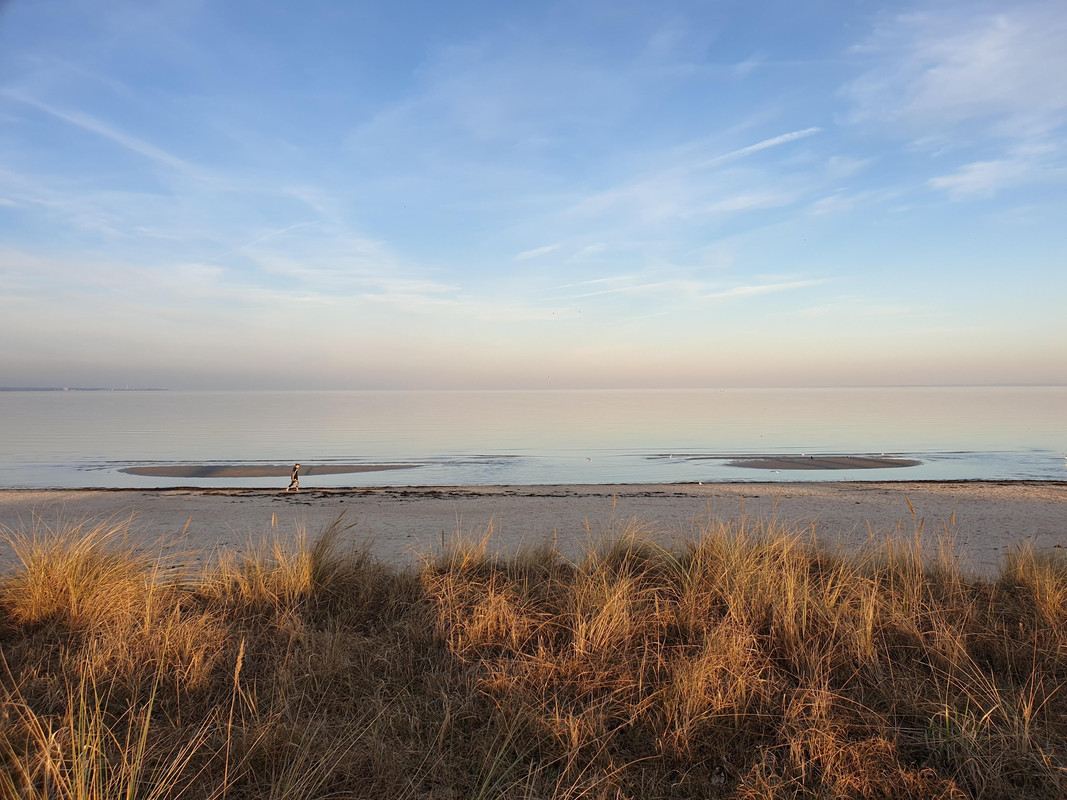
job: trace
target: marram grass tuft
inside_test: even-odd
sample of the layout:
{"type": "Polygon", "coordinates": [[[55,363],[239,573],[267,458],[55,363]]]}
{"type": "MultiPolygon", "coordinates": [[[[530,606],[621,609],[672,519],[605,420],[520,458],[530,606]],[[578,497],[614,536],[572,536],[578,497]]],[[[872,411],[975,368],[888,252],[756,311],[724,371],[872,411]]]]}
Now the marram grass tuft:
{"type": "Polygon", "coordinates": [[[821,546],[809,532],[773,521],[704,519],[686,542],[644,526],[621,524],[579,558],[566,558],[549,543],[506,559],[492,555],[489,539],[453,537],[411,571],[384,566],[350,543],[340,520],[317,537],[278,534],[191,574],[180,574],[128,545],[125,523],[33,530],[10,534],[21,565],[0,580],[0,798],[448,798],[1061,798],[1067,793],[1067,560],[1021,546],[991,579],[968,574],[941,535],[928,548],[923,530],[872,537],[850,553],[821,546]]]}

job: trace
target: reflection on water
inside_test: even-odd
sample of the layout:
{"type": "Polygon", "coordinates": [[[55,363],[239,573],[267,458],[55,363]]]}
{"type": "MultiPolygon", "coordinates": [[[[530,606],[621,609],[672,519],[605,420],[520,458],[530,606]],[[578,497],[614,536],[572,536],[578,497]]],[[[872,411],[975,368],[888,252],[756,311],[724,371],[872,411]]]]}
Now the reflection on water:
{"type": "MultiPolygon", "coordinates": [[[[119,469],[138,464],[201,463],[419,463],[415,470],[323,476],[316,485],[403,485],[585,482],[590,483],[752,480],[1065,479],[1067,387],[998,387],[994,388],[424,392],[0,392],[0,485],[30,487],[149,487],[176,482],[119,473],[119,469]],[[923,462],[905,469],[774,471],[729,467],[727,461],[740,455],[891,455],[923,462]]],[[[227,486],[271,486],[271,479],[183,479],[182,485],[227,486]]]]}

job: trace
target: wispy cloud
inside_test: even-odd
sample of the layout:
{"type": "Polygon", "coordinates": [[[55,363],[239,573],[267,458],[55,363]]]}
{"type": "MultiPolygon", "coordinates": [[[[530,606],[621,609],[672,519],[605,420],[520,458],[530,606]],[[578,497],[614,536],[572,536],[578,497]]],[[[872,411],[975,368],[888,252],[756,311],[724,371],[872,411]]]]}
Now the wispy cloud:
{"type": "Polygon", "coordinates": [[[896,124],[904,132],[917,137],[942,135],[963,125],[990,135],[1024,138],[1044,135],[1063,124],[1067,101],[1067,17],[1058,3],[1017,3],[996,14],[976,13],[972,4],[960,4],[957,14],[950,11],[902,15],[887,19],[869,40],[856,48],[857,55],[876,60],[876,66],[847,85],[842,92],[854,103],[852,120],[896,124]]]}
{"type": "MultiPolygon", "coordinates": [[[[210,263],[176,261],[151,269],[140,263],[101,261],[83,257],[44,258],[11,250],[0,250],[0,285],[10,297],[26,296],[49,301],[50,314],[68,313],[67,305],[74,304],[86,315],[101,302],[112,304],[136,303],[149,308],[170,308],[195,317],[205,305],[227,308],[227,316],[244,314],[272,316],[280,310],[314,307],[348,307],[355,313],[361,308],[388,306],[403,312],[409,318],[436,311],[460,308],[463,299],[456,287],[409,274],[350,274],[313,265],[301,272],[288,268],[286,282],[265,282],[252,275],[210,263]]],[[[280,270],[283,266],[280,258],[275,264],[280,270]]]]}
{"type": "Polygon", "coordinates": [[[270,231],[257,237],[246,243],[234,248],[234,252],[239,252],[253,247],[266,241],[312,224],[311,222],[301,222],[270,231]]]}
{"type": "Polygon", "coordinates": [[[991,197],[999,190],[1020,182],[1026,177],[1030,166],[1017,161],[999,160],[991,161],[973,162],[962,167],[954,173],[929,179],[928,183],[932,188],[946,190],[952,198],[957,200],[972,195],[991,197]]]}
{"type": "Polygon", "coordinates": [[[1056,162],[1057,151],[1050,147],[1031,148],[1018,148],[1005,158],[966,163],[953,173],[934,177],[927,182],[930,187],[946,191],[952,199],[959,200],[971,197],[991,197],[1002,190],[1027,183],[1067,181],[1067,170],[1056,162]]]}
{"type": "Polygon", "coordinates": [[[875,204],[889,202],[899,197],[902,190],[895,187],[881,188],[849,192],[845,191],[837,191],[813,201],[806,208],[807,212],[816,216],[823,216],[850,212],[858,208],[871,206],[875,204]]]}
{"type": "Polygon", "coordinates": [[[522,261],[537,258],[560,249],[561,245],[557,243],[536,248],[522,252],[513,257],[513,261],[522,261]]]}
{"type": "Polygon", "coordinates": [[[578,300],[615,295],[637,296],[658,295],[690,296],[702,285],[697,281],[678,279],[669,279],[645,282],[626,282],[626,278],[619,281],[614,281],[617,285],[602,289],[575,294],[570,297],[571,300],[578,300]]]}
{"type": "Polygon", "coordinates": [[[584,259],[599,255],[607,251],[608,245],[602,242],[598,242],[582,247],[574,256],[575,259],[584,259]]]}
{"type": "Polygon", "coordinates": [[[852,107],[844,119],[909,142],[913,152],[928,155],[934,174],[922,180],[928,188],[946,192],[951,199],[990,198],[1007,188],[1065,179],[1059,155],[1067,146],[1067,17],[1058,3],[1023,1],[1002,6],[994,13],[973,4],[945,5],[915,13],[883,17],[871,36],[853,48],[853,56],[868,61],[869,68],[840,91],[852,107]]]}
{"type": "Polygon", "coordinates": [[[778,208],[792,204],[796,199],[796,194],[777,191],[763,191],[742,193],[717,201],[703,208],[704,213],[712,215],[732,213],[762,209],[778,208]]]}
{"type": "Polygon", "coordinates": [[[638,280],[637,276],[620,274],[606,277],[600,277],[572,283],[567,283],[554,287],[559,290],[580,288],[607,284],[616,282],[638,280]]]}
{"type": "Polygon", "coordinates": [[[731,288],[702,295],[703,299],[724,299],[745,298],[774,293],[784,292],[807,288],[822,284],[826,281],[819,279],[812,279],[762,284],[739,285],[731,288]]]}
{"type": "Polygon", "coordinates": [[[874,161],[870,158],[861,158],[839,155],[835,155],[826,160],[825,176],[831,180],[838,180],[850,178],[863,170],[874,161]]]}
{"type": "Polygon", "coordinates": [[[572,294],[569,299],[574,300],[614,296],[639,296],[652,295],[671,296],[681,299],[719,300],[744,298],[803,289],[823,284],[824,279],[808,279],[737,285],[722,289],[722,282],[694,277],[670,277],[652,280],[640,275],[620,275],[559,287],[565,289],[587,288],[589,290],[572,294]]]}
{"type": "Polygon", "coordinates": [[[761,54],[753,54],[744,60],[735,64],[731,67],[731,71],[736,75],[740,77],[746,77],[758,68],[766,63],[766,58],[761,54]]]}
{"type": "Polygon", "coordinates": [[[797,186],[811,181],[808,177],[797,181],[790,172],[778,171],[757,164],[744,171],[734,165],[727,169],[720,169],[765,151],[812,136],[820,132],[821,128],[808,128],[774,136],[703,161],[683,161],[643,174],[605,189],[582,196],[565,211],[568,216],[583,218],[612,216],[620,221],[620,233],[642,227],[682,222],[688,224],[712,216],[782,207],[794,203],[802,192],[797,186]]]}
{"type": "Polygon", "coordinates": [[[324,234],[330,243],[323,249],[297,239],[285,248],[270,248],[259,245],[246,247],[242,254],[256,265],[259,274],[246,274],[240,279],[246,284],[276,286],[279,280],[284,281],[282,288],[334,299],[358,297],[381,302],[439,303],[442,299],[455,295],[458,290],[456,285],[435,280],[424,275],[417,265],[408,264],[394,254],[383,243],[334,232],[324,234]]]}

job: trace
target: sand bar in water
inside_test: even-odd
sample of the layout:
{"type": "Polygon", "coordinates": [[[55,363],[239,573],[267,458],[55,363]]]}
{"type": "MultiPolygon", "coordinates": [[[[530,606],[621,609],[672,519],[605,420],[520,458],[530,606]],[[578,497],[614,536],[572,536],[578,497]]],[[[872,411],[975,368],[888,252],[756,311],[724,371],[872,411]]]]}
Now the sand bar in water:
{"type": "Polygon", "coordinates": [[[776,455],[733,459],[727,462],[727,466],[769,470],[840,470],[902,468],[916,466],[923,463],[919,460],[897,457],[854,455],[829,455],[817,456],[795,455],[776,455]]]}

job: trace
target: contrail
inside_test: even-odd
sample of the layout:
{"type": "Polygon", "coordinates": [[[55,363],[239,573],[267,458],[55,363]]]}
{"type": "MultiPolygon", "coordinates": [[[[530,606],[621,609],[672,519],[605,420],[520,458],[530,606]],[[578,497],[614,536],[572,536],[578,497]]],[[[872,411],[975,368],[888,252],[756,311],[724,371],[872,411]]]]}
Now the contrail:
{"type": "Polygon", "coordinates": [[[279,229],[271,231],[245,244],[235,248],[230,252],[239,252],[271,238],[282,234],[292,230],[312,224],[311,222],[301,222],[279,229]]]}
{"type": "Polygon", "coordinates": [[[810,127],[805,129],[779,135],[716,157],[696,165],[696,169],[704,169],[716,166],[743,158],[753,153],[776,146],[804,138],[823,131],[818,127],[810,127]]]}
{"type": "Polygon", "coordinates": [[[128,150],[155,161],[187,173],[194,173],[194,168],[189,163],[141,139],[126,134],[89,115],[76,111],[62,110],[16,90],[1,88],[0,95],[32,107],[69,124],[109,140],[128,150]]]}

